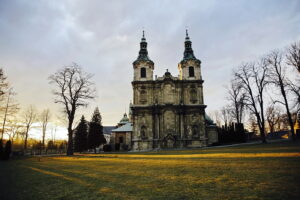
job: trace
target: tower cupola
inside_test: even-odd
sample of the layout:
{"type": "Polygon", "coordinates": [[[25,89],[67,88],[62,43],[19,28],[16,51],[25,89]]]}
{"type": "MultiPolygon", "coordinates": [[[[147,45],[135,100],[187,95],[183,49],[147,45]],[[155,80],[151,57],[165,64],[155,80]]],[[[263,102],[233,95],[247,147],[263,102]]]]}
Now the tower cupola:
{"type": "Polygon", "coordinates": [[[148,62],[153,63],[153,61],[151,61],[148,55],[147,44],[145,36],[145,34],[144,29],[142,35],[142,36],[140,44],[140,48],[138,57],[134,62],[133,64],[143,61],[147,61],[148,62]]]}
{"type": "Polygon", "coordinates": [[[194,55],[192,47],[192,41],[191,43],[190,39],[188,35],[188,30],[186,30],[185,44],[184,57],[183,59],[196,59],[196,57],[194,55]]]}
{"type": "Polygon", "coordinates": [[[201,76],[201,72],[200,67],[201,65],[201,61],[197,59],[194,55],[194,53],[192,47],[192,43],[188,34],[188,30],[186,30],[186,35],[184,45],[184,53],[183,58],[179,64],[178,63],[179,74],[179,78],[182,80],[197,80],[202,79],[201,76]]]}
{"type": "Polygon", "coordinates": [[[142,35],[142,36],[140,44],[140,48],[139,52],[138,57],[133,63],[134,73],[134,81],[144,81],[153,80],[153,78],[154,62],[149,58],[148,54],[147,45],[144,29],[142,35]]]}

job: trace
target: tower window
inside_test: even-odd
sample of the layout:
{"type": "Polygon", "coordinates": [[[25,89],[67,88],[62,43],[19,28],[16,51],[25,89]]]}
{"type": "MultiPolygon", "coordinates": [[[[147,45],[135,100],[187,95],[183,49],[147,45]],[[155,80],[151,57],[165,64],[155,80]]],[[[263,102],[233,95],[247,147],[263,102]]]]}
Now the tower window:
{"type": "Polygon", "coordinates": [[[194,67],[190,66],[192,67],[189,67],[189,77],[194,77],[194,67]]]}
{"type": "Polygon", "coordinates": [[[142,67],[144,68],[141,68],[141,78],[146,78],[146,68],[142,67]]]}

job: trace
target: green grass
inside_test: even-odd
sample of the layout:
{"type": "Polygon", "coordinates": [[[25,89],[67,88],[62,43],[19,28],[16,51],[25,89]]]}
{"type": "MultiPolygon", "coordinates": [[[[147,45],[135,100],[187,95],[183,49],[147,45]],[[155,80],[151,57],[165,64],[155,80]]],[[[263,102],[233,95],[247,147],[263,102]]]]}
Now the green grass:
{"type": "Polygon", "coordinates": [[[22,199],[36,200],[49,199],[239,199],[268,199],[272,200],[287,199],[300,199],[300,143],[286,142],[267,144],[249,145],[234,147],[186,150],[166,151],[142,153],[83,155],[78,155],[71,157],[43,157],[39,161],[37,157],[32,158],[13,160],[6,162],[0,162],[0,182],[1,186],[0,195],[0,200],[11,199],[17,200],[22,199]]]}

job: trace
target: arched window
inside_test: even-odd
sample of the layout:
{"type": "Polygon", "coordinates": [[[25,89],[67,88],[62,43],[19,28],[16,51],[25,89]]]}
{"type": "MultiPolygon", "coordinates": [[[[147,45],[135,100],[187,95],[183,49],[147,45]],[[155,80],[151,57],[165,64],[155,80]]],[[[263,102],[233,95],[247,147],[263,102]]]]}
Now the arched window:
{"type": "Polygon", "coordinates": [[[141,78],[146,78],[146,68],[142,67],[141,70],[141,78]]]}
{"type": "Polygon", "coordinates": [[[191,89],[190,92],[190,99],[191,103],[196,103],[197,101],[197,93],[196,89],[191,89]]]}
{"type": "Polygon", "coordinates": [[[189,69],[189,77],[194,77],[194,67],[190,66],[189,69]]]}
{"type": "Polygon", "coordinates": [[[141,135],[140,133],[141,138],[146,138],[146,126],[142,125],[144,126],[141,126],[141,133],[140,131],[141,135]]]}

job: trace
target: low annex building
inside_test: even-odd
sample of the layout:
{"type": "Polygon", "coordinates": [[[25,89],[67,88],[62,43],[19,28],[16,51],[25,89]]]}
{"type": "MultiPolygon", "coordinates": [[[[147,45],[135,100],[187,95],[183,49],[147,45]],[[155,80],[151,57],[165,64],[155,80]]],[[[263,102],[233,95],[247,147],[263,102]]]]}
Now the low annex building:
{"type": "Polygon", "coordinates": [[[132,124],[129,120],[126,113],[125,113],[123,117],[118,124],[116,128],[111,131],[111,134],[110,143],[112,146],[112,150],[117,150],[115,151],[123,150],[127,150],[131,149],[132,130],[132,124]]]}
{"type": "Polygon", "coordinates": [[[201,61],[195,57],[192,47],[192,43],[187,32],[184,45],[185,49],[183,59],[178,63],[179,76],[174,76],[168,71],[161,77],[157,77],[153,80],[154,63],[148,56],[147,44],[144,32],[140,43],[140,49],[138,57],[133,63],[133,69],[134,77],[132,82],[133,94],[133,102],[131,105],[132,133],[131,140],[131,150],[135,151],[144,150],[149,150],[159,148],[201,147],[207,146],[212,144],[218,142],[218,137],[216,127],[213,123],[207,123],[205,112],[206,105],[203,100],[203,81],[201,73],[201,61]]]}

